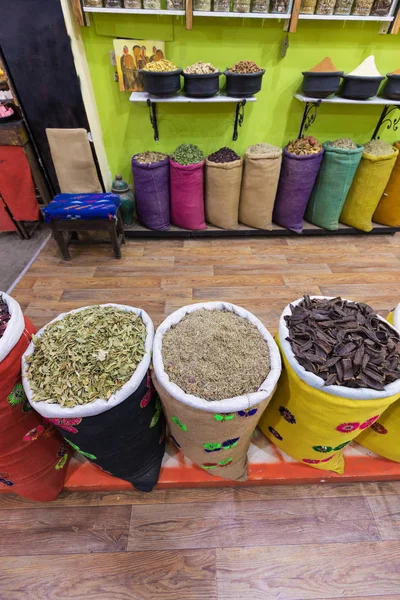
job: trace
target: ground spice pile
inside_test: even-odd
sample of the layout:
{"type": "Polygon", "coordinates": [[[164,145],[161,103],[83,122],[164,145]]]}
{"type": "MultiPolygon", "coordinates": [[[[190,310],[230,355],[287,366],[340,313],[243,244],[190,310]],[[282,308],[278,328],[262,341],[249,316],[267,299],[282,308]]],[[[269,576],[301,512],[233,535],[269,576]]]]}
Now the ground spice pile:
{"type": "Polygon", "coordinates": [[[267,143],[259,143],[248,147],[247,153],[252,154],[264,154],[275,153],[281,150],[280,149],[280,148],[269,144],[267,143]]]}
{"type": "Polygon", "coordinates": [[[400,68],[396,70],[391,73],[393,75],[400,75],[400,68]]]}
{"type": "Polygon", "coordinates": [[[308,71],[313,72],[319,72],[323,73],[328,72],[338,72],[338,70],[334,64],[333,63],[330,57],[325,57],[325,58],[312,68],[308,71]]]}
{"type": "Polygon", "coordinates": [[[379,156],[383,156],[391,154],[395,152],[394,147],[389,143],[383,140],[374,139],[364,145],[364,152],[372,155],[379,156]]]}
{"type": "Polygon", "coordinates": [[[221,400],[257,391],[270,371],[270,359],[268,345],[256,327],[243,318],[227,311],[201,309],[184,317],[179,323],[164,335],[162,345],[162,353],[165,369],[171,380],[186,392],[210,401],[221,400]]]}
{"type": "Polygon", "coordinates": [[[351,388],[370,388],[382,391],[386,385],[400,378],[400,335],[385,322],[379,319],[375,311],[367,304],[345,301],[339,297],[332,299],[312,299],[305,295],[303,299],[297,306],[291,306],[292,314],[284,317],[290,334],[287,338],[297,360],[306,370],[319,376],[324,380],[326,385],[339,385],[351,388]]]}
{"type": "Polygon", "coordinates": [[[135,161],[141,164],[150,164],[163,161],[164,160],[169,157],[168,156],[168,155],[163,153],[150,151],[149,151],[138,154],[134,157],[135,161]]]}
{"type": "Polygon", "coordinates": [[[33,394],[33,400],[59,404],[66,407],[89,403],[99,399],[108,399],[130,379],[145,354],[146,328],[141,318],[135,313],[112,307],[93,306],[81,311],[68,314],[48,327],[40,338],[32,336],[35,346],[33,354],[27,359],[28,365],[27,373],[33,394]]]}
{"type": "Polygon", "coordinates": [[[8,323],[11,317],[10,313],[9,312],[7,303],[5,302],[1,296],[0,297],[0,339],[2,338],[5,333],[7,326],[8,323]]]}
{"type": "Polygon", "coordinates": [[[143,68],[143,70],[153,72],[170,72],[175,71],[179,68],[171,62],[165,59],[164,59],[156,61],[150,62],[143,68]]]}
{"type": "Polygon", "coordinates": [[[287,151],[293,154],[298,155],[306,155],[315,154],[319,153],[322,149],[322,145],[314,137],[310,136],[305,137],[296,139],[290,142],[287,147],[287,151]]]}
{"type": "Polygon", "coordinates": [[[329,147],[330,146],[334,148],[339,148],[349,150],[357,149],[357,146],[351,139],[347,138],[341,138],[329,143],[329,147]]]}
{"type": "Polygon", "coordinates": [[[228,71],[234,73],[240,73],[244,74],[261,72],[263,69],[256,64],[255,62],[248,60],[243,60],[245,61],[240,61],[231,67],[228,71]]]}
{"type": "Polygon", "coordinates": [[[223,147],[214,153],[209,155],[208,158],[209,161],[217,163],[223,163],[232,162],[240,160],[240,156],[231,149],[227,147],[223,147]]]}
{"type": "Polygon", "coordinates": [[[189,74],[213,74],[218,72],[218,69],[215,67],[210,63],[205,63],[200,61],[192,65],[185,68],[184,73],[189,74]]]}
{"type": "Polygon", "coordinates": [[[202,151],[195,145],[191,144],[182,144],[178,146],[172,155],[172,159],[179,164],[184,165],[195,164],[200,162],[204,159],[204,155],[202,151]]]}

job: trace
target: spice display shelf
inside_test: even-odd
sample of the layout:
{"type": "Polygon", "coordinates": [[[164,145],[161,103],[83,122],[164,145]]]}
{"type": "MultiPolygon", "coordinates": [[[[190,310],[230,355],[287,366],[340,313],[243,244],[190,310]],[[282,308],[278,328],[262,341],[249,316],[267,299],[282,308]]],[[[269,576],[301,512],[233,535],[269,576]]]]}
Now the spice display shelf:
{"type": "MultiPolygon", "coordinates": [[[[203,11],[193,11],[193,15],[196,17],[233,18],[268,19],[288,19],[291,17],[291,13],[247,13],[225,12],[203,11]]],[[[185,10],[161,10],[139,9],[111,8],[83,7],[84,12],[93,13],[129,14],[148,15],[179,16],[185,16],[185,10]]]]}
{"type": "MultiPolygon", "coordinates": [[[[136,222],[134,224],[125,227],[125,236],[132,238],[140,237],[147,238],[193,238],[208,237],[225,238],[248,237],[252,236],[263,237],[294,236],[299,236],[299,234],[274,224],[272,226],[271,230],[261,230],[240,224],[237,230],[224,230],[209,224],[205,230],[190,230],[171,225],[167,231],[154,231],[136,222]]],[[[367,233],[339,223],[338,231],[330,231],[326,230],[304,221],[302,236],[326,236],[349,235],[393,235],[400,230],[400,228],[390,227],[374,223],[373,231],[367,233]]]]}
{"type": "Polygon", "coordinates": [[[394,16],[386,15],[388,16],[369,16],[347,15],[329,15],[307,14],[303,14],[299,13],[299,19],[304,20],[313,20],[348,21],[361,21],[384,22],[391,22],[394,20],[394,16]]]}
{"type": "Polygon", "coordinates": [[[392,100],[376,96],[373,97],[366,100],[354,100],[345,98],[338,96],[333,96],[326,98],[317,98],[306,96],[300,93],[295,93],[294,97],[298,100],[305,103],[313,103],[318,104],[323,103],[332,104],[375,105],[394,105],[400,106],[400,100],[392,100]]]}
{"type": "Polygon", "coordinates": [[[219,103],[236,104],[234,122],[233,134],[232,138],[235,142],[238,138],[238,128],[242,126],[244,119],[244,109],[247,102],[256,102],[256,97],[252,96],[248,98],[231,97],[221,93],[209,98],[199,98],[189,97],[183,94],[179,94],[169,97],[160,97],[149,94],[146,92],[132,92],[130,99],[131,102],[141,103],[145,102],[149,108],[150,123],[154,131],[154,140],[159,142],[159,136],[157,114],[157,103],[219,103]]]}

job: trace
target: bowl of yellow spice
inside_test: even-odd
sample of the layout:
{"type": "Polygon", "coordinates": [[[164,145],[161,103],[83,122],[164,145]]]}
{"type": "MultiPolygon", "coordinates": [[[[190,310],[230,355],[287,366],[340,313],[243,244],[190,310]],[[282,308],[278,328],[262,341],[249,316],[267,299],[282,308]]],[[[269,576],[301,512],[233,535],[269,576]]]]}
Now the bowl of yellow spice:
{"type": "Polygon", "coordinates": [[[170,61],[163,59],[148,63],[144,68],[139,70],[140,74],[143,76],[144,88],[147,93],[161,97],[165,97],[172,96],[178,92],[181,87],[180,76],[183,70],[179,68],[170,61]]]}

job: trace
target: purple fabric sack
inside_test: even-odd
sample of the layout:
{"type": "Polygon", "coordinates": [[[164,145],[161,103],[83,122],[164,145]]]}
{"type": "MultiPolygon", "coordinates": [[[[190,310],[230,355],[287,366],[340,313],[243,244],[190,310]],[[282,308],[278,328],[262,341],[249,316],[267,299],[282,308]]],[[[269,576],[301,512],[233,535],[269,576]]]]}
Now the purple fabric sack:
{"type": "Polygon", "coordinates": [[[134,155],[132,158],[132,167],[137,214],[139,221],[145,226],[153,230],[168,230],[170,223],[170,203],[169,180],[169,159],[167,158],[160,162],[148,164],[141,164],[137,162],[134,155]]]}
{"type": "Polygon", "coordinates": [[[302,233],[303,227],[303,219],[307,205],[321,164],[324,151],[323,149],[317,154],[298,156],[288,152],[286,148],[284,148],[282,164],[278,189],[273,212],[273,221],[279,225],[297,233],[302,233]]]}

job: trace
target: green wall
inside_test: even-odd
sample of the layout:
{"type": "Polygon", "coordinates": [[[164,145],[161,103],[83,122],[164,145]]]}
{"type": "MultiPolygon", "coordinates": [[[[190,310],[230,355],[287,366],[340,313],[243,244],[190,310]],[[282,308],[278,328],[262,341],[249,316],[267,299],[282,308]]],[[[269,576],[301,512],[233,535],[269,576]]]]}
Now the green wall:
{"type": "MultiPolygon", "coordinates": [[[[160,142],[154,142],[146,105],[129,103],[129,94],[121,93],[113,79],[114,68],[110,65],[109,51],[113,49],[113,37],[115,33],[115,15],[95,15],[90,27],[84,29],[82,34],[94,88],[109,164],[113,173],[120,172],[131,181],[130,158],[134,153],[151,149],[170,152],[180,143],[196,143],[208,154],[225,145],[231,146],[239,153],[243,153],[248,145],[263,141],[283,146],[290,138],[297,137],[303,105],[292,97],[302,81],[301,71],[311,68],[325,56],[330,56],[338,69],[350,72],[369,54],[375,54],[378,69],[384,74],[400,67],[400,36],[378,35],[379,23],[304,21],[299,23],[297,33],[289,35],[289,46],[285,59],[280,57],[281,44],[285,36],[282,21],[215,18],[194,18],[194,30],[186,32],[183,17],[154,17],[154,38],[159,39],[160,28],[171,33],[174,40],[166,43],[167,58],[182,67],[199,60],[210,61],[222,70],[239,60],[250,58],[266,69],[262,91],[257,96],[257,102],[246,106],[244,126],[240,129],[238,142],[232,142],[234,105],[198,104],[158,104],[160,142]]],[[[370,139],[380,112],[379,106],[324,106],[319,109],[318,119],[308,132],[322,141],[347,136],[361,143],[370,139]]],[[[148,17],[124,15],[121,19],[130,19],[118,33],[122,37],[140,38],[149,36],[148,17]]],[[[390,141],[396,140],[395,133],[384,131],[382,137],[390,141]]]]}

